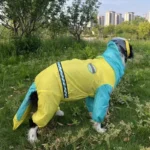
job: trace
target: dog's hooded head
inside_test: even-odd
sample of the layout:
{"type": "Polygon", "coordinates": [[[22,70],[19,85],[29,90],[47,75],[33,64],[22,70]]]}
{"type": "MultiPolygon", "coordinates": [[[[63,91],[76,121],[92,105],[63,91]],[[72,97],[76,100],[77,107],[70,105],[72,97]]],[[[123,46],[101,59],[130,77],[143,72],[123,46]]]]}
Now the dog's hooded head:
{"type": "Polygon", "coordinates": [[[133,54],[132,47],[126,39],[118,37],[112,39],[108,42],[107,47],[107,49],[105,51],[102,55],[105,59],[108,62],[115,72],[116,78],[116,86],[120,81],[120,80],[124,74],[125,68],[125,63],[126,63],[128,58],[133,58],[133,54]]]}
{"type": "Polygon", "coordinates": [[[132,46],[131,45],[128,41],[127,39],[119,37],[116,37],[111,40],[111,41],[115,42],[115,43],[117,46],[119,50],[124,57],[125,58],[125,62],[127,62],[127,59],[133,58],[134,57],[133,52],[132,46]]]}

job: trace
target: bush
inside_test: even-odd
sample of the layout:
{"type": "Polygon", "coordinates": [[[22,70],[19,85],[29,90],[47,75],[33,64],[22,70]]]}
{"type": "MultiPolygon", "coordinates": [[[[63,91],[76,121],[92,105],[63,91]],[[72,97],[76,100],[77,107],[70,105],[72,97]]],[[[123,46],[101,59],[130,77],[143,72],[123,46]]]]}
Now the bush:
{"type": "Polygon", "coordinates": [[[10,41],[2,40],[1,39],[0,46],[0,62],[1,62],[7,58],[11,57],[9,56],[14,56],[16,53],[14,44],[10,41]]]}
{"type": "Polygon", "coordinates": [[[41,39],[35,36],[30,36],[32,37],[26,37],[14,39],[14,44],[16,48],[16,51],[17,55],[24,54],[31,52],[35,52],[39,47],[40,49],[41,43],[41,39]]]}

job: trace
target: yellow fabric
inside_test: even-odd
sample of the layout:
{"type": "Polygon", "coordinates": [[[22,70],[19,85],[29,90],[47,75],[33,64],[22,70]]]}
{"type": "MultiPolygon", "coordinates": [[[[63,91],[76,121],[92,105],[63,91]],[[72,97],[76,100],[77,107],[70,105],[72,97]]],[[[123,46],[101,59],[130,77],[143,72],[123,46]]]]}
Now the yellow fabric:
{"type": "Polygon", "coordinates": [[[129,57],[130,53],[130,49],[129,42],[126,40],[125,40],[127,52],[127,56],[129,57]]]}
{"type": "Polygon", "coordinates": [[[37,112],[33,114],[32,118],[34,123],[35,123],[40,127],[42,127],[46,125],[51,119],[57,110],[59,106],[61,100],[64,101],[69,101],[76,100],[87,97],[88,96],[94,96],[96,89],[100,86],[104,84],[108,84],[114,87],[115,83],[115,74],[113,70],[110,66],[105,60],[104,58],[99,58],[95,59],[81,60],[75,59],[61,62],[64,72],[66,80],[68,91],[69,98],[64,99],[63,96],[62,86],[58,70],[56,64],[54,64],[43,71],[36,77],[35,82],[37,89],[39,101],[38,99],[38,108],[37,112]],[[91,73],[88,68],[89,63],[91,63],[96,69],[96,73],[91,73]]]}
{"type": "Polygon", "coordinates": [[[23,121],[24,123],[24,121],[29,114],[31,109],[31,105],[29,105],[26,110],[24,114],[23,115],[20,120],[17,119],[17,115],[16,113],[13,119],[13,130],[17,129],[22,123],[23,121]]]}
{"type": "Polygon", "coordinates": [[[66,78],[67,86],[68,86],[69,98],[64,100],[74,100],[83,98],[89,96],[94,96],[95,92],[96,89],[103,84],[107,84],[108,83],[114,87],[115,81],[115,75],[113,70],[107,62],[102,57],[100,58],[94,59],[82,60],[74,59],[70,61],[69,60],[67,61],[62,62],[63,70],[64,68],[64,73],[66,78]],[[95,66],[96,70],[96,73],[93,74],[89,71],[88,66],[89,62],[90,63],[95,66]]]}
{"type": "Polygon", "coordinates": [[[46,125],[50,120],[59,108],[59,104],[61,99],[62,99],[62,92],[60,87],[58,70],[56,66],[56,64],[54,64],[44,70],[39,74],[37,76],[35,79],[36,89],[37,87],[38,99],[38,108],[37,112],[34,113],[32,117],[34,123],[35,123],[40,127],[42,127],[46,125]]]}

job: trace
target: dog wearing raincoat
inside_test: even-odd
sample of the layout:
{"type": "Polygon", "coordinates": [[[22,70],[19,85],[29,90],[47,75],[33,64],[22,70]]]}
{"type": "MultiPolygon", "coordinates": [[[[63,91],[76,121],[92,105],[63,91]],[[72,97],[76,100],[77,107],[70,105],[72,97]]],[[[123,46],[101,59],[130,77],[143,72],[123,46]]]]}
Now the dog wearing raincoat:
{"type": "Polygon", "coordinates": [[[30,87],[22,103],[14,117],[13,122],[13,130],[17,129],[20,125],[26,118],[30,112],[33,105],[37,107],[30,120],[31,127],[28,133],[28,140],[32,143],[37,140],[37,129],[46,126],[55,114],[60,116],[64,115],[63,111],[59,110],[59,106],[61,101],[73,101],[85,98],[86,100],[86,105],[91,116],[93,121],[93,126],[96,131],[100,133],[105,132],[105,128],[101,128],[101,123],[104,119],[106,115],[109,105],[110,96],[113,90],[118,84],[124,74],[125,68],[125,64],[128,58],[133,58],[133,54],[132,47],[127,40],[123,38],[118,37],[114,38],[108,42],[107,47],[104,53],[94,59],[81,60],[77,59],[69,60],[58,62],[50,66],[41,72],[37,75],[34,82],[30,87]]]}

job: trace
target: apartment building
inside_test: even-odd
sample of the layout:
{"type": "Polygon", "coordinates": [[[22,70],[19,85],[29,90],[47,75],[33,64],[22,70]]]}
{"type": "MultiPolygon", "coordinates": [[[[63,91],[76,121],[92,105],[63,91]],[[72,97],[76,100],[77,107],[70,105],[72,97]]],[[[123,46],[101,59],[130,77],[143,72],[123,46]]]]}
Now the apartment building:
{"type": "Polygon", "coordinates": [[[104,26],[105,22],[105,16],[99,16],[98,19],[98,24],[102,26],[104,26]]]}
{"type": "Polygon", "coordinates": [[[123,22],[122,14],[120,13],[116,13],[115,16],[115,25],[117,25],[123,22]]]}
{"type": "Polygon", "coordinates": [[[149,21],[147,22],[150,22],[150,12],[149,12],[145,15],[145,19],[149,21]]]}
{"type": "Polygon", "coordinates": [[[105,20],[105,26],[114,25],[115,25],[115,12],[113,11],[108,11],[107,13],[106,11],[105,20]]]}
{"type": "Polygon", "coordinates": [[[130,21],[134,20],[135,16],[134,18],[134,12],[127,12],[126,14],[125,12],[124,21],[130,21]]]}

